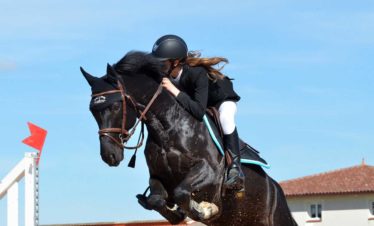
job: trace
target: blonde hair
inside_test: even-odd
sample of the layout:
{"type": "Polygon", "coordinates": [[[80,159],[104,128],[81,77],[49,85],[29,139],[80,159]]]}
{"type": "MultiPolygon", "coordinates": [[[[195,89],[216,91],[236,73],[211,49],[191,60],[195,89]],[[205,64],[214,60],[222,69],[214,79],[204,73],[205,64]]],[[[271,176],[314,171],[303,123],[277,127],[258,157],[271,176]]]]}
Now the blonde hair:
{"type": "Polygon", "coordinates": [[[200,51],[190,51],[185,61],[186,64],[192,67],[197,66],[201,66],[205,68],[208,72],[208,78],[211,80],[216,81],[219,79],[223,79],[225,76],[221,71],[227,63],[229,63],[228,59],[221,57],[202,58],[200,57],[201,55],[200,51]],[[223,62],[225,64],[220,67],[218,68],[213,67],[216,65],[223,62]]]}

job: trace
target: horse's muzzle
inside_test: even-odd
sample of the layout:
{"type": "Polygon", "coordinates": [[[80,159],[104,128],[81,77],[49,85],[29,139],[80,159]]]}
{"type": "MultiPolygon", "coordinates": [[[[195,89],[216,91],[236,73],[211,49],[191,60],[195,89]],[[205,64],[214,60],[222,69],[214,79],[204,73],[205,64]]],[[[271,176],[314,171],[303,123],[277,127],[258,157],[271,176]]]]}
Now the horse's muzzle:
{"type": "Polygon", "coordinates": [[[102,160],[110,166],[118,166],[123,159],[124,158],[123,153],[123,149],[122,149],[117,145],[112,142],[110,142],[108,138],[102,137],[100,140],[101,152],[101,156],[102,160]]]}

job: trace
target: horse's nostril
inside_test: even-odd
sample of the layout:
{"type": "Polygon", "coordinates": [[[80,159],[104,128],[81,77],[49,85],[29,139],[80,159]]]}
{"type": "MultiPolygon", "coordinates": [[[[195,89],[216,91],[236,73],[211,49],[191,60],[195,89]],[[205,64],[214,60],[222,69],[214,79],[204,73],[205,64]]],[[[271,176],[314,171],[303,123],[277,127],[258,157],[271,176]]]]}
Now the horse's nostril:
{"type": "Polygon", "coordinates": [[[110,155],[110,159],[112,163],[115,162],[115,156],[116,155],[112,154],[110,155]]]}

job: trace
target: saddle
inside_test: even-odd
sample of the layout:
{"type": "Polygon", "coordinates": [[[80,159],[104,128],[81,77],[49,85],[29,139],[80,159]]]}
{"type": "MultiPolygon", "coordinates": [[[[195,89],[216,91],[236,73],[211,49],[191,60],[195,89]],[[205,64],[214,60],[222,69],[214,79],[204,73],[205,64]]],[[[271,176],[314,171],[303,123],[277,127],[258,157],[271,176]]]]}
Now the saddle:
{"type": "MultiPolygon", "coordinates": [[[[241,158],[241,164],[253,164],[261,166],[266,168],[270,168],[270,166],[264,159],[259,156],[260,152],[239,138],[239,147],[241,158]]],[[[206,111],[208,117],[207,123],[212,122],[213,126],[212,126],[212,131],[208,129],[212,138],[216,145],[219,150],[223,150],[223,133],[222,126],[219,119],[219,114],[218,110],[214,107],[209,107],[206,111]],[[222,147],[218,147],[219,144],[222,147]],[[220,139],[215,139],[218,137],[220,139]]],[[[231,163],[232,159],[231,154],[226,150],[220,152],[226,157],[226,163],[231,163]]],[[[209,127],[211,125],[206,125],[209,127]]]]}

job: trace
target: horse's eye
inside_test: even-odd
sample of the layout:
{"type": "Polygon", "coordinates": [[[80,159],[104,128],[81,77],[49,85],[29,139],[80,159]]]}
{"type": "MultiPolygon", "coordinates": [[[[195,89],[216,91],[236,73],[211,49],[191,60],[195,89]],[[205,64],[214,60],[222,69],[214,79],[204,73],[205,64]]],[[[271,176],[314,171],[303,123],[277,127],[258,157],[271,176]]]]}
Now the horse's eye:
{"type": "Polygon", "coordinates": [[[115,111],[119,111],[120,109],[120,104],[117,102],[115,102],[112,106],[112,110],[115,111]]]}

